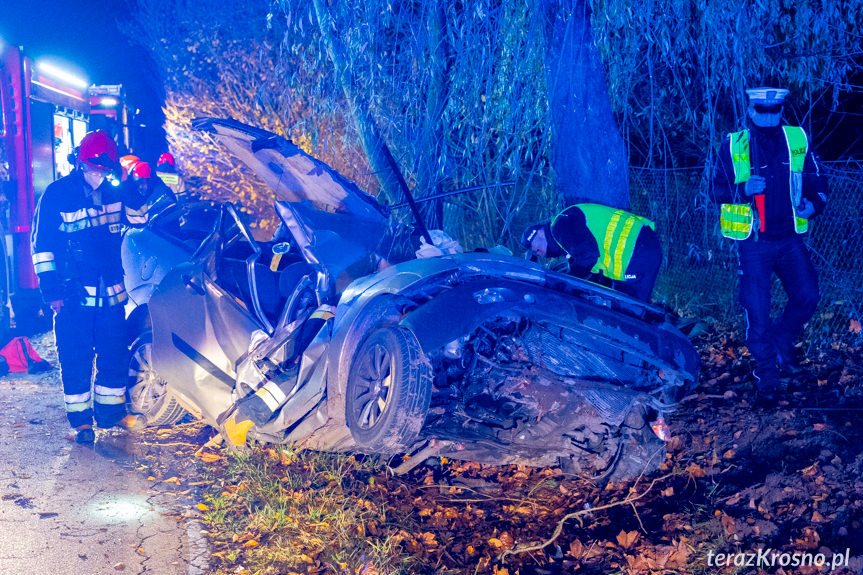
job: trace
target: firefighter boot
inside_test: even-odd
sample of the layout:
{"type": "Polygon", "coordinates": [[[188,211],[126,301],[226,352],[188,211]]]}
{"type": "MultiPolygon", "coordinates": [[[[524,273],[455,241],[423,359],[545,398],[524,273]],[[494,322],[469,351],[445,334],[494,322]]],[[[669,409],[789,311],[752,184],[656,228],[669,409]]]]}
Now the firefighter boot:
{"type": "Polygon", "coordinates": [[[95,439],[95,434],[92,425],[86,424],[75,428],[75,441],[80,444],[90,444],[94,443],[95,439]]]}

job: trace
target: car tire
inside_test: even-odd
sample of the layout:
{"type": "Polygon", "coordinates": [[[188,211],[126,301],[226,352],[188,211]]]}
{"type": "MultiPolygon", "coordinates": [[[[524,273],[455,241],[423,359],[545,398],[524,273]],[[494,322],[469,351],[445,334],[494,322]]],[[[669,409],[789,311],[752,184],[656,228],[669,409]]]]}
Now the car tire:
{"type": "Polygon", "coordinates": [[[148,426],[157,426],[172,425],[177,423],[187,412],[168,391],[166,383],[152,367],[151,356],[153,339],[151,330],[144,330],[130,346],[127,391],[128,402],[127,407],[130,413],[143,415],[146,420],[148,426]]]}
{"type": "Polygon", "coordinates": [[[414,443],[423,425],[430,402],[432,379],[430,364],[425,357],[414,334],[408,330],[396,327],[380,327],[372,331],[359,346],[351,364],[346,390],[346,422],[359,449],[382,454],[396,454],[414,443]]]}

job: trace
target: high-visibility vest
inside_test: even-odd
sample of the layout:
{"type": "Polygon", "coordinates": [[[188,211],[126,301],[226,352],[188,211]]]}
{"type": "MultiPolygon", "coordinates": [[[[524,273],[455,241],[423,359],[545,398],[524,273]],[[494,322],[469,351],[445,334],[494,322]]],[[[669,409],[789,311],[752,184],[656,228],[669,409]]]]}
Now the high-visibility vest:
{"type": "MultiPolygon", "coordinates": [[[[808,139],[804,130],[800,127],[782,126],[788,148],[790,169],[789,186],[794,219],[795,231],[800,234],[808,232],[808,220],[797,216],[796,210],[802,199],[802,174],[808,147],[808,139]]],[[[720,211],[720,224],[722,235],[731,239],[740,240],[748,238],[754,227],[754,215],[751,203],[741,203],[739,204],[722,204],[720,211]]],[[[735,184],[745,183],[751,178],[750,139],[749,130],[744,130],[730,134],[729,141],[735,184]]]]}
{"type": "Polygon", "coordinates": [[[176,171],[161,171],[157,170],[156,174],[174,193],[178,198],[182,197],[185,190],[184,181],[176,171]]]}
{"type": "Polygon", "coordinates": [[[599,256],[592,270],[593,274],[601,272],[607,277],[614,280],[625,280],[627,269],[631,260],[638,235],[643,227],[647,226],[655,231],[655,224],[648,219],[623,210],[596,204],[576,204],[561,212],[552,219],[552,228],[557,219],[573,208],[579,209],[584,213],[588,229],[595,239],[599,249],[599,256]]]}

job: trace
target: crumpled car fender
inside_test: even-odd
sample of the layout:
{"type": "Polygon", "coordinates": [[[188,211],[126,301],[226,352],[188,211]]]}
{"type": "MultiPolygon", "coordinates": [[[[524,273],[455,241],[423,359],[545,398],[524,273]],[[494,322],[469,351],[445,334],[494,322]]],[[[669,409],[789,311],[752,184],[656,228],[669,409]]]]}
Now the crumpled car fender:
{"type": "Polygon", "coordinates": [[[329,350],[328,363],[330,367],[327,383],[327,391],[330,414],[344,414],[344,397],[351,361],[358,346],[376,325],[397,325],[402,318],[400,307],[402,293],[414,291],[426,283],[435,283],[440,277],[458,269],[458,264],[441,257],[425,260],[413,260],[392,266],[372,275],[357,279],[345,289],[338,304],[329,350]]]}
{"type": "Polygon", "coordinates": [[[451,288],[405,316],[399,323],[415,334],[421,346],[427,353],[437,349],[458,338],[469,334],[485,321],[516,310],[520,315],[529,315],[531,306],[536,305],[537,295],[529,286],[504,284],[498,279],[472,283],[451,288]]]}

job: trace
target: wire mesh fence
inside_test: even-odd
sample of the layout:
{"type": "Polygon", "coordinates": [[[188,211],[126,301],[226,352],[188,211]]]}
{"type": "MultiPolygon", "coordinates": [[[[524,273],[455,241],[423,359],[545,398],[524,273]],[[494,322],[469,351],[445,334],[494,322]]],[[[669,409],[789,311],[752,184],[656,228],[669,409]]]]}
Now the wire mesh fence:
{"type": "MultiPolygon", "coordinates": [[[[704,168],[674,170],[632,169],[630,180],[631,211],[654,220],[663,246],[664,260],[652,299],[683,317],[699,318],[722,329],[743,331],[743,310],[739,302],[737,274],[737,242],[722,237],[719,228],[719,208],[710,201],[708,177],[704,168]]],[[[836,165],[827,167],[830,195],[825,212],[811,221],[809,233],[804,237],[819,275],[821,292],[819,307],[806,327],[805,338],[807,344],[817,347],[840,341],[857,344],[863,343],[860,325],[863,319],[863,170],[860,166],[836,165]]],[[[445,209],[444,227],[468,249],[496,243],[488,238],[507,236],[499,229],[491,231],[477,222],[501,222],[500,210],[494,208],[492,199],[466,198],[462,196],[448,202],[445,209]]],[[[518,236],[526,225],[548,219],[554,212],[550,198],[530,197],[508,221],[510,243],[519,255],[518,236]]],[[[773,313],[777,315],[788,301],[779,281],[774,278],[773,313]]]]}
{"type": "MultiPolygon", "coordinates": [[[[741,328],[743,316],[737,289],[737,256],[735,242],[722,237],[719,231],[718,207],[709,202],[707,178],[703,169],[667,171],[637,169],[632,171],[631,184],[632,211],[654,219],[665,250],[665,259],[654,293],[654,300],[670,307],[683,316],[698,317],[724,327],[741,328]]],[[[812,221],[806,241],[819,276],[822,295],[819,306],[806,328],[806,340],[810,345],[819,346],[842,340],[858,343],[863,342],[860,326],[863,313],[863,171],[857,167],[827,166],[830,195],[825,211],[812,221]]],[[[787,301],[779,282],[774,280],[774,315],[787,301]]]]}

